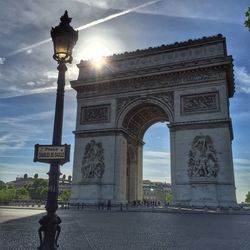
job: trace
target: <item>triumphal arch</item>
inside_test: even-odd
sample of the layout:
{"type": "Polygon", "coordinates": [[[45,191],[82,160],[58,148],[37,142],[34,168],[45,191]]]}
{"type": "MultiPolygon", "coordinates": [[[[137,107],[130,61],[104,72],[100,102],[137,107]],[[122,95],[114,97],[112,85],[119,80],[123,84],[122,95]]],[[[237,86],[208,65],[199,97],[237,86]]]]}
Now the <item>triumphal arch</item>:
{"type": "Polygon", "coordinates": [[[79,76],[77,80],[71,82],[71,87],[77,91],[77,118],[76,122],[72,193],[71,202],[95,202],[109,200],[113,202],[123,202],[142,199],[143,134],[154,123],[167,121],[170,133],[171,165],[171,179],[173,195],[173,204],[178,205],[236,206],[235,186],[231,144],[233,137],[232,125],[229,112],[229,99],[234,93],[234,86],[232,57],[227,55],[225,38],[220,35],[156,47],[115,55],[105,58],[106,62],[101,69],[97,69],[88,61],[82,61],[78,64],[79,76]]]}

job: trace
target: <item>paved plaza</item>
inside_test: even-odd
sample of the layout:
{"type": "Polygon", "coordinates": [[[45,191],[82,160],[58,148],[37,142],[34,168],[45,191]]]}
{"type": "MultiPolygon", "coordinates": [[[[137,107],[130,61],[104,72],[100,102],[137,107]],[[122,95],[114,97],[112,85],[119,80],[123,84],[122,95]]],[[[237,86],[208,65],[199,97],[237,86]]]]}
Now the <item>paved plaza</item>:
{"type": "MultiPolygon", "coordinates": [[[[74,210],[76,209],[65,210],[61,209],[58,212],[62,220],[62,231],[59,239],[60,249],[68,250],[93,249],[113,250],[126,249],[136,250],[141,249],[171,249],[200,250],[235,249],[239,250],[243,249],[250,250],[250,215],[210,214],[175,213],[153,212],[132,212],[84,210],[74,210]]],[[[38,245],[38,237],[37,230],[39,226],[38,222],[45,210],[33,209],[18,209],[0,208],[0,250],[23,250],[30,249],[34,250],[38,245]]]]}

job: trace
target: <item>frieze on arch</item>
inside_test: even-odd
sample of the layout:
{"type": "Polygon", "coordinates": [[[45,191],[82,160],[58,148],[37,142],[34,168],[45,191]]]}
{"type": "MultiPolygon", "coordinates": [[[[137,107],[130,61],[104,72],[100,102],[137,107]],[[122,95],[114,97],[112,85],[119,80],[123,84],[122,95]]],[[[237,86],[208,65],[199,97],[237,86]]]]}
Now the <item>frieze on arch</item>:
{"type": "Polygon", "coordinates": [[[212,92],[208,93],[204,93],[188,95],[182,95],[181,98],[181,114],[184,115],[202,113],[213,112],[217,112],[220,110],[220,106],[219,93],[217,92],[212,92]]]}
{"type": "MultiPolygon", "coordinates": [[[[102,70],[99,70],[98,75],[102,77],[115,74],[122,72],[132,71],[139,70],[147,68],[147,69],[164,65],[175,64],[196,60],[197,61],[206,58],[219,57],[225,55],[224,46],[224,37],[220,34],[217,36],[188,41],[183,43],[177,43],[170,45],[164,45],[157,48],[151,48],[144,50],[138,50],[130,53],[126,52],[123,54],[118,55],[114,55],[111,57],[107,57],[106,60],[108,64],[108,67],[103,67],[102,70]]],[[[78,80],[85,80],[93,78],[96,78],[96,73],[95,69],[90,66],[88,61],[82,61],[78,66],[80,69],[78,80]]]]}
{"type": "Polygon", "coordinates": [[[191,83],[197,83],[214,81],[226,79],[226,69],[223,67],[209,67],[207,68],[202,68],[190,70],[179,72],[171,72],[162,74],[154,75],[143,76],[129,79],[124,79],[122,80],[118,78],[116,80],[112,81],[97,82],[94,84],[85,84],[78,87],[74,87],[74,83],[72,81],[72,87],[78,90],[77,97],[81,98],[82,97],[91,95],[96,96],[106,94],[121,93],[125,93],[129,91],[136,91],[137,89],[144,90],[151,89],[149,90],[158,89],[164,87],[177,86],[186,84],[191,83]]]}
{"type": "Polygon", "coordinates": [[[81,118],[80,122],[81,124],[96,123],[100,123],[109,122],[110,120],[110,105],[108,104],[104,105],[99,105],[82,107],[81,110],[81,118]]]}

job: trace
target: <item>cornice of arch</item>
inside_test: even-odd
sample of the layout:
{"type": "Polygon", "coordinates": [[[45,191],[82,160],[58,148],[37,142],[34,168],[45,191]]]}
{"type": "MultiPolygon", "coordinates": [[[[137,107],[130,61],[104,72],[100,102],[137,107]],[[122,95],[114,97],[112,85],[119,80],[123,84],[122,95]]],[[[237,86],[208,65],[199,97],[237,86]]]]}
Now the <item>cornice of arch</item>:
{"type": "Polygon", "coordinates": [[[160,71],[152,73],[148,72],[144,72],[144,75],[137,74],[135,71],[132,76],[128,76],[121,78],[116,78],[107,80],[103,79],[94,82],[74,81],[71,82],[71,86],[78,92],[77,98],[92,96],[99,96],[111,94],[117,94],[121,93],[134,92],[138,90],[152,90],[161,88],[182,86],[188,84],[197,84],[202,83],[215,82],[223,80],[227,81],[229,92],[229,96],[232,97],[234,93],[233,75],[231,73],[231,65],[228,60],[227,64],[209,66],[203,67],[193,66],[189,68],[183,68],[178,70],[160,71]]]}

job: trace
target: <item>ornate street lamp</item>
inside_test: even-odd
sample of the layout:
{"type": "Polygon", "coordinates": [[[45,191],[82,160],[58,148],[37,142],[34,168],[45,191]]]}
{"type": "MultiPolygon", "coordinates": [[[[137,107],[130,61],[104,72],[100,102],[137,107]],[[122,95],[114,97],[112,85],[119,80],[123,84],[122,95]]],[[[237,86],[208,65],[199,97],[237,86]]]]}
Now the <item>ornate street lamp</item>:
{"type": "MultiPolygon", "coordinates": [[[[40,150],[42,152],[51,151],[63,148],[61,144],[62,136],[63,114],[65,79],[65,73],[67,70],[66,63],[72,63],[72,50],[78,38],[78,31],[76,31],[70,26],[71,18],[70,19],[66,10],[64,14],[60,19],[61,21],[59,25],[51,29],[51,35],[54,46],[54,53],[53,57],[59,64],[57,68],[59,72],[58,74],[56,103],[55,112],[53,136],[52,146],[49,146],[40,150]]],[[[61,219],[55,214],[58,207],[58,190],[60,171],[60,166],[66,161],[51,159],[53,160],[48,159],[45,161],[50,162],[49,180],[46,207],[47,214],[39,220],[40,226],[39,231],[40,245],[37,249],[44,250],[55,250],[58,246],[57,242],[60,232],[60,227],[61,219]]],[[[36,147],[39,156],[39,144],[36,147]]],[[[40,154],[40,156],[44,156],[44,154],[40,154]]]]}

